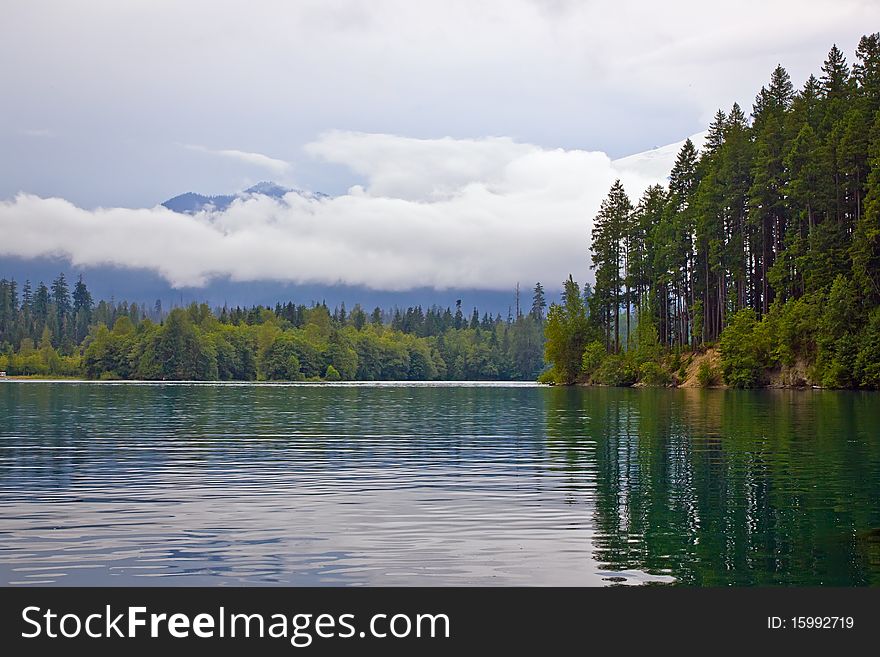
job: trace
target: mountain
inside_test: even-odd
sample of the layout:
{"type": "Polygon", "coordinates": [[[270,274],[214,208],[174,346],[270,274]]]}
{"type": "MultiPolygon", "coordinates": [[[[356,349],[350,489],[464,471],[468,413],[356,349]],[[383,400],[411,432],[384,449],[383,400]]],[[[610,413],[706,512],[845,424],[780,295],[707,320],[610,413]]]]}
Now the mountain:
{"type": "MultiPolygon", "coordinates": [[[[28,279],[34,287],[41,280],[48,285],[62,271],[71,285],[82,275],[94,299],[136,302],[152,307],[158,299],[164,308],[204,302],[212,306],[249,306],[257,304],[274,305],[278,302],[292,301],[305,304],[325,302],[332,308],[343,302],[349,310],[358,302],[368,311],[377,306],[387,310],[396,306],[404,308],[420,304],[425,308],[433,304],[454,309],[456,300],[460,299],[468,316],[475,305],[482,312],[499,313],[506,319],[509,310],[515,306],[514,290],[498,291],[467,288],[452,288],[443,290],[420,288],[404,291],[381,291],[358,286],[287,283],[273,280],[240,282],[224,277],[213,278],[205,287],[174,288],[154,270],[103,266],[82,267],[73,265],[63,257],[22,258],[0,255],[0,279],[14,279],[21,285],[28,279]]],[[[548,300],[555,300],[554,294],[548,294],[548,300]]]]}
{"type": "Polygon", "coordinates": [[[207,196],[191,192],[188,192],[169,199],[162,203],[163,206],[175,212],[192,214],[207,209],[225,210],[237,196],[233,195],[207,196]]]}
{"type": "MultiPolygon", "coordinates": [[[[642,177],[647,180],[651,180],[665,184],[679,152],[686,140],[674,143],[613,160],[612,165],[618,172],[634,174],[642,177]]],[[[705,141],[708,131],[702,131],[689,137],[696,149],[701,149],[705,141]]]]}
{"type": "Polygon", "coordinates": [[[301,195],[307,195],[307,193],[302,191],[284,187],[273,182],[269,181],[264,181],[256,184],[243,191],[243,194],[260,194],[277,198],[281,198],[286,194],[290,192],[294,192],[301,195]]]}
{"type": "Polygon", "coordinates": [[[263,181],[235,194],[208,196],[192,192],[187,192],[174,197],[163,202],[163,206],[175,212],[189,214],[193,214],[205,210],[224,211],[237,199],[244,199],[256,195],[261,195],[279,199],[283,198],[287,193],[293,193],[308,198],[328,198],[326,194],[289,188],[282,186],[270,181],[263,181]]]}
{"type": "MultiPolygon", "coordinates": [[[[0,278],[14,279],[20,282],[29,279],[33,285],[38,281],[51,282],[62,270],[70,281],[75,281],[81,273],[95,299],[123,299],[153,305],[157,299],[166,307],[204,301],[213,306],[267,304],[290,300],[301,303],[326,301],[331,307],[344,302],[349,309],[357,302],[370,309],[376,305],[386,309],[421,304],[425,307],[435,304],[454,307],[456,299],[461,299],[466,311],[476,306],[481,310],[507,317],[508,310],[516,304],[513,291],[502,291],[456,288],[441,290],[422,288],[405,291],[380,291],[357,286],[286,283],[272,280],[240,282],[223,276],[212,279],[206,286],[198,288],[174,288],[154,270],[105,266],[75,266],[62,256],[34,257],[4,253],[0,250],[0,278]]],[[[189,192],[167,200],[162,205],[177,213],[192,214],[210,208],[221,210],[228,208],[234,200],[259,195],[280,199],[290,192],[309,198],[329,198],[324,194],[291,189],[267,180],[236,193],[212,196],[189,192]]],[[[668,145],[614,160],[612,165],[624,177],[631,175],[647,183],[664,182],[684,141],[668,145]]],[[[697,148],[702,145],[704,133],[690,137],[697,148]]]]}

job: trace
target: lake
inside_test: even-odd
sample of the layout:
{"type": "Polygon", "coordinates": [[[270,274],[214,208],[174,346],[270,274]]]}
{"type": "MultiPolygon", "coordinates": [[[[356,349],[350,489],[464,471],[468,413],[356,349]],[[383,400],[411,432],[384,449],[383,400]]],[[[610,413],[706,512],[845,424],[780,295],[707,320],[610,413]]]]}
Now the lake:
{"type": "Polygon", "coordinates": [[[880,393],[787,390],[748,391],[537,387],[531,384],[391,383],[351,384],[169,384],[0,382],[0,583],[7,585],[610,585],[627,584],[740,585],[880,585],[880,393]]]}

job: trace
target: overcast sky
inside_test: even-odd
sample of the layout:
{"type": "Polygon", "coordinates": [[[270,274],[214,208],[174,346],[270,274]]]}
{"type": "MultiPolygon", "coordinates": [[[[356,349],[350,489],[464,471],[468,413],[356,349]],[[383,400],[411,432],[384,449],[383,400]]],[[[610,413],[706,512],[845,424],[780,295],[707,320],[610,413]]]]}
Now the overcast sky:
{"type": "MultiPolygon", "coordinates": [[[[99,207],[149,208],[185,190],[224,194],[265,179],[338,196],[332,203],[295,208],[256,202],[237,209],[238,218],[204,220],[217,236],[236,234],[238,222],[301,231],[312,221],[323,228],[317,239],[326,249],[307,252],[351,261],[352,252],[374,245],[358,266],[373,264],[371,275],[338,274],[337,280],[395,289],[407,271],[427,285],[502,284],[515,267],[508,254],[526,257],[539,221],[559,240],[581,240],[588,216],[620,169],[612,160],[680,140],[704,129],[715,110],[737,100],[747,109],[777,62],[785,65],[797,86],[820,66],[831,44],[837,42],[851,61],[859,36],[880,26],[880,3],[873,0],[744,1],[739,3],[534,0],[474,1],[252,1],[86,0],[74,2],[30,0],[4,3],[0,32],[0,193],[3,228],[19,232],[15,256],[37,247],[19,224],[26,211],[46,233],[67,234],[72,216],[99,207]],[[422,268],[393,246],[396,236],[426,241],[422,268]],[[479,253],[496,253],[484,267],[466,265],[479,253]],[[472,253],[459,262],[454,256],[469,239],[472,253]],[[47,196],[67,200],[40,206],[47,196]]],[[[179,283],[198,281],[217,273],[245,277],[278,276],[277,268],[255,261],[232,273],[223,264],[242,243],[224,242],[208,254],[179,253],[198,262],[191,269],[143,251],[127,255],[179,283]]],[[[292,279],[331,282],[334,274],[304,255],[292,279]]],[[[572,263],[564,261],[550,271],[537,260],[552,258],[550,241],[534,249],[535,275],[556,276],[572,263]]],[[[67,253],[72,258],[110,259],[96,244],[88,254],[67,253]]],[[[292,233],[274,242],[307,244],[292,233]]],[[[108,214],[88,214],[96,230],[108,214]]],[[[583,258],[587,245],[578,241],[577,256],[583,258]]],[[[631,179],[634,190],[648,181],[631,179]]]]}

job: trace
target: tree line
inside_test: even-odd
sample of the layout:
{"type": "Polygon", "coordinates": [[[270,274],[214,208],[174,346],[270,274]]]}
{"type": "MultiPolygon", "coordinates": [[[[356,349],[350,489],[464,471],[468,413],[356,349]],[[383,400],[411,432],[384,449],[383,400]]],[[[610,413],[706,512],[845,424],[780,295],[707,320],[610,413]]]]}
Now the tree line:
{"type": "Polygon", "coordinates": [[[586,304],[572,279],[567,282],[563,302],[549,310],[547,356],[553,367],[544,379],[566,384],[581,380],[627,385],[635,382],[668,383],[685,377],[683,361],[708,348],[720,348],[721,372],[705,372],[706,383],[720,377],[730,385],[748,387],[766,384],[775,370],[794,372],[792,382],[837,387],[880,387],[880,33],[861,37],[852,67],[837,46],[832,46],[817,78],[814,74],[796,91],[786,70],[778,65],[756,97],[749,117],[738,104],[715,114],[700,152],[689,139],[681,148],[665,186],[651,186],[633,203],[619,180],[614,183],[595,217],[589,250],[596,283],[586,304]]]}
{"type": "Polygon", "coordinates": [[[206,303],[164,311],[159,301],[151,307],[126,302],[94,301],[82,277],[76,283],[72,294],[63,273],[48,288],[41,282],[34,293],[26,282],[20,294],[16,281],[0,280],[0,369],[10,375],[79,376],[97,379],[207,380],[533,380],[543,369],[545,295],[539,282],[535,287],[532,308],[526,313],[518,307],[505,318],[474,310],[466,315],[459,300],[453,308],[416,306],[388,311],[376,308],[368,314],[358,305],[348,311],[343,303],[331,311],[325,303],[308,305],[289,303],[266,306],[210,308],[206,303]]]}

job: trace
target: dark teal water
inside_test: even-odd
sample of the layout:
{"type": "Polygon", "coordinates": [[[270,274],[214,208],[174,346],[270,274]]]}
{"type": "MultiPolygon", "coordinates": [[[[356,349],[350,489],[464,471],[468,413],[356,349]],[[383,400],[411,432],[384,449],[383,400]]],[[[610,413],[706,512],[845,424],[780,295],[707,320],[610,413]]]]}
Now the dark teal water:
{"type": "Polygon", "coordinates": [[[0,382],[0,583],[78,585],[237,585],[241,584],[346,585],[594,585],[657,583],[696,585],[880,585],[880,395],[817,391],[748,391],[568,389],[503,384],[235,385],[0,382]]]}

